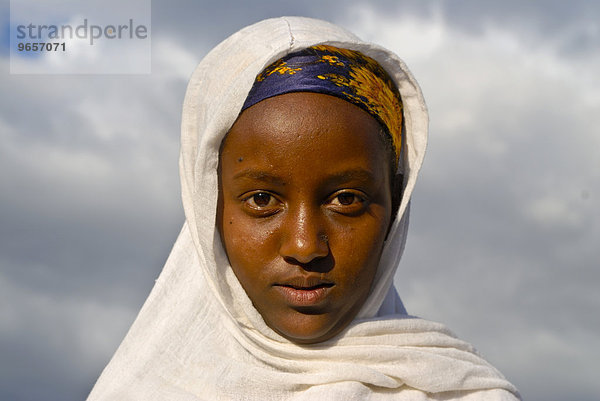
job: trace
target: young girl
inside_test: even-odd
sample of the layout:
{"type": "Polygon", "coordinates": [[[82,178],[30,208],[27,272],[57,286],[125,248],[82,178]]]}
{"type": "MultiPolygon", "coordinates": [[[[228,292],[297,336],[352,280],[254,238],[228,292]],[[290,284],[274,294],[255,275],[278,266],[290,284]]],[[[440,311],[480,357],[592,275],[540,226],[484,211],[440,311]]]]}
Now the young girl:
{"type": "Polygon", "coordinates": [[[395,54],[375,45],[365,43],[343,29],[322,21],[296,17],[266,20],[239,31],[213,49],[199,65],[189,83],[183,110],[180,170],[186,222],[159,279],[131,329],[93,389],[88,400],[478,400],[519,400],[517,390],[465,342],[454,337],[443,325],[408,316],[392,284],[406,238],[409,201],[424,154],[428,119],[424,101],[415,80],[395,54]]]}

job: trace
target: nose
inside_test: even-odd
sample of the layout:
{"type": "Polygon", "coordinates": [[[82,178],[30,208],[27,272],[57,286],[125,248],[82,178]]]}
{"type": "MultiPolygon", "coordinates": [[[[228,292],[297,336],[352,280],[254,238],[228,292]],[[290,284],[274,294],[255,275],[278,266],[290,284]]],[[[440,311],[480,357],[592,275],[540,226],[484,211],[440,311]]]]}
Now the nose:
{"type": "Polygon", "coordinates": [[[317,259],[325,258],[330,253],[328,238],[322,223],[322,219],[320,215],[320,210],[312,210],[308,207],[300,206],[297,211],[289,210],[282,227],[284,232],[280,249],[281,256],[285,259],[292,259],[298,263],[303,264],[307,264],[317,259]]]}

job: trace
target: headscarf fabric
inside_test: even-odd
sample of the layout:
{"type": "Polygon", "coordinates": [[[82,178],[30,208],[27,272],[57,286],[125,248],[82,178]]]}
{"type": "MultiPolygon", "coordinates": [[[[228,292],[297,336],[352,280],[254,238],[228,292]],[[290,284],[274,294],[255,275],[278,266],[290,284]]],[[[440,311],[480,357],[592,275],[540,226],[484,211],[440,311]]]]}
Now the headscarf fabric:
{"type": "Polygon", "coordinates": [[[477,354],[471,345],[458,339],[443,325],[407,315],[393,285],[393,279],[406,241],[409,201],[423,159],[427,138],[427,111],[418,85],[402,61],[393,53],[381,47],[362,41],[344,29],[324,21],[298,17],[283,17],[263,21],[235,33],[212,50],[197,67],[188,84],[182,115],[180,168],[185,222],[162,272],[128,333],[91,392],[87,401],[110,401],[289,400],[512,400],[518,399],[518,392],[497,370],[477,354]],[[318,44],[356,51],[377,61],[395,83],[402,99],[406,135],[400,162],[404,172],[403,197],[387,238],[370,294],[353,322],[335,337],[322,343],[303,345],[292,343],[269,328],[253,306],[229,265],[216,225],[219,150],[223,139],[237,118],[258,74],[274,62],[287,55],[318,44]]]}
{"type": "Polygon", "coordinates": [[[326,94],[340,98],[358,106],[376,118],[385,128],[393,143],[397,163],[400,158],[402,125],[402,103],[397,88],[385,70],[373,59],[358,52],[326,45],[317,45],[290,54],[276,61],[263,70],[257,77],[241,111],[267,98],[291,92],[310,92],[326,94]]]}

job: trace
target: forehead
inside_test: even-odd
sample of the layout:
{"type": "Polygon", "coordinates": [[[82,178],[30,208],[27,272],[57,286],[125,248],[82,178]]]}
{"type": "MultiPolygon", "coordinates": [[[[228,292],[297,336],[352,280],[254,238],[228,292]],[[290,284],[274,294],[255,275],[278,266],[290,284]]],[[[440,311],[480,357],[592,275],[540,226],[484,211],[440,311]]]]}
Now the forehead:
{"type": "Polygon", "coordinates": [[[382,129],[378,121],[362,109],[343,100],[329,95],[306,92],[298,92],[276,96],[262,101],[244,111],[230,130],[223,144],[221,157],[223,162],[230,158],[236,162],[247,161],[260,162],[274,169],[283,169],[301,166],[312,169],[332,167],[356,163],[367,163],[371,169],[381,166],[388,166],[389,161],[386,155],[382,129]]]}

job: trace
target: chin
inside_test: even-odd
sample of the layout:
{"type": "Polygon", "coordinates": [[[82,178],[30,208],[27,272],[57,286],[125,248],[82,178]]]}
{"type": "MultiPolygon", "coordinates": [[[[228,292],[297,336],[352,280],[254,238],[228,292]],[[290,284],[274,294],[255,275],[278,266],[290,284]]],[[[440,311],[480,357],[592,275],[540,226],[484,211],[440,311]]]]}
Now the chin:
{"type": "Polygon", "coordinates": [[[308,315],[294,312],[293,321],[287,322],[282,322],[282,324],[275,325],[267,323],[272,329],[285,338],[292,342],[299,344],[313,344],[326,341],[334,337],[345,328],[347,324],[342,325],[339,321],[328,322],[323,319],[323,315],[308,315]]]}

